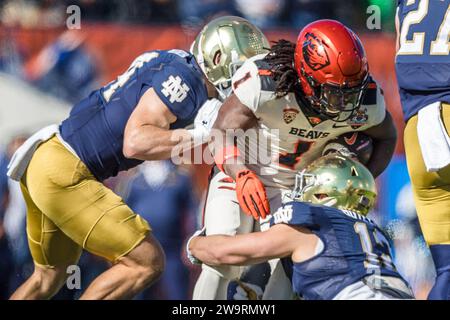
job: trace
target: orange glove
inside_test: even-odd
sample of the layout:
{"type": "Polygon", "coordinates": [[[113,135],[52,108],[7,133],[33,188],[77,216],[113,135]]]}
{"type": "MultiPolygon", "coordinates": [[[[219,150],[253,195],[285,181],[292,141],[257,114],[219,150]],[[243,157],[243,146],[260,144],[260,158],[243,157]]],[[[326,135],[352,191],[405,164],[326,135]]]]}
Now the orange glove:
{"type": "Polygon", "coordinates": [[[236,178],[236,187],[237,197],[241,207],[247,215],[252,215],[257,221],[260,217],[264,219],[268,215],[270,214],[270,210],[269,201],[268,201],[265,188],[263,184],[254,172],[245,169],[238,172],[236,178]]]}

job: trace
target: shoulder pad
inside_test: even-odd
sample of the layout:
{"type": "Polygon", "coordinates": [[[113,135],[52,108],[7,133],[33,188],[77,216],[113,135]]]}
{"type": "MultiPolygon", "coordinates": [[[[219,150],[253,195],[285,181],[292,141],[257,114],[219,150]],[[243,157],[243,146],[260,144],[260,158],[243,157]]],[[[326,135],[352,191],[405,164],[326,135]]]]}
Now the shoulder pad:
{"type": "Polygon", "coordinates": [[[181,63],[176,64],[167,64],[158,72],[153,75],[152,81],[152,85],[156,93],[163,102],[176,117],[180,120],[190,120],[194,115],[198,109],[207,99],[207,93],[202,81],[200,70],[198,73],[192,71],[187,64],[181,63]]]}
{"type": "Polygon", "coordinates": [[[249,59],[237,70],[232,79],[232,88],[233,92],[240,101],[240,102],[246,106],[254,112],[258,109],[259,102],[260,98],[261,89],[261,85],[259,80],[258,69],[256,65],[252,59],[249,59]]]}
{"type": "Polygon", "coordinates": [[[382,89],[378,86],[376,82],[371,78],[367,89],[365,95],[361,104],[361,109],[355,117],[361,117],[365,118],[365,123],[357,130],[362,131],[379,124],[385,119],[386,114],[386,110],[385,101],[382,89]]]}
{"type": "Polygon", "coordinates": [[[177,49],[173,49],[167,52],[169,52],[169,53],[177,55],[183,58],[190,56],[191,54],[183,50],[177,49]]]}
{"type": "Polygon", "coordinates": [[[232,79],[232,88],[234,93],[242,103],[256,113],[259,107],[269,100],[273,99],[275,97],[274,90],[270,90],[274,85],[272,80],[270,70],[266,69],[267,63],[263,60],[265,54],[249,58],[236,72],[232,79]],[[271,91],[274,95],[270,94],[271,91]]]}
{"type": "Polygon", "coordinates": [[[268,63],[264,60],[258,60],[254,62],[258,69],[258,72],[261,84],[261,90],[264,91],[269,91],[274,92],[276,89],[276,83],[273,78],[272,76],[271,67],[269,63],[268,63]]]}
{"type": "Polygon", "coordinates": [[[377,96],[378,86],[376,82],[374,81],[372,77],[370,77],[368,85],[363,98],[362,103],[364,105],[373,105],[377,103],[377,96]]]}

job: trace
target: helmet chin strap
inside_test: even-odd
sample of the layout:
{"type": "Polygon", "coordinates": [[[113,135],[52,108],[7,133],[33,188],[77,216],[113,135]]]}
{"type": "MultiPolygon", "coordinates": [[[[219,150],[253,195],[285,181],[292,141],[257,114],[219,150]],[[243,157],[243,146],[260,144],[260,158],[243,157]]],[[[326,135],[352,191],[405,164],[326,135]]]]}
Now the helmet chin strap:
{"type": "Polygon", "coordinates": [[[335,198],[329,198],[328,200],[322,203],[321,204],[328,207],[334,207],[337,203],[337,199],[335,198]]]}
{"type": "Polygon", "coordinates": [[[223,101],[227,99],[231,94],[232,91],[231,86],[232,85],[228,86],[230,87],[224,88],[222,84],[218,84],[220,85],[215,86],[216,90],[218,93],[221,101],[223,101]]]}

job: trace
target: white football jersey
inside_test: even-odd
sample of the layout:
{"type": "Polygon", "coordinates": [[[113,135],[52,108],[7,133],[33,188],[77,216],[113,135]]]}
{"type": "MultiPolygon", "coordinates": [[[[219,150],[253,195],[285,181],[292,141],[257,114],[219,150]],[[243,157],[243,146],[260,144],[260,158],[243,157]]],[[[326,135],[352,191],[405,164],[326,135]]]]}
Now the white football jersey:
{"type": "Polygon", "coordinates": [[[240,152],[246,156],[246,163],[249,168],[257,173],[266,186],[286,188],[292,188],[295,182],[295,174],[321,155],[323,148],[327,142],[344,133],[356,131],[362,131],[379,124],[384,120],[386,113],[382,92],[373,81],[367,90],[360,109],[353,117],[345,122],[337,122],[321,118],[298,101],[294,93],[290,93],[281,98],[275,98],[275,83],[270,75],[269,66],[263,59],[266,55],[258,55],[246,61],[238,70],[233,78],[232,84],[234,93],[242,103],[252,110],[258,120],[259,137],[265,137],[258,139],[238,138],[237,141],[240,152]],[[265,143],[264,139],[270,139],[270,143],[265,143]]]}

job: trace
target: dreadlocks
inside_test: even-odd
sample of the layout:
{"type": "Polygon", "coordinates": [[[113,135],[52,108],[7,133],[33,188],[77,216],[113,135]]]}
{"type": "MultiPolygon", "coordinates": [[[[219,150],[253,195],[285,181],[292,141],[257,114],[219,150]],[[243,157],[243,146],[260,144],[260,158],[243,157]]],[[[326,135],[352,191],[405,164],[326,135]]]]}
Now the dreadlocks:
{"type": "Polygon", "coordinates": [[[278,98],[280,98],[286,95],[290,92],[293,92],[295,87],[298,83],[298,76],[296,71],[294,68],[294,62],[295,44],[287,40],[282,39],[276,42],[275,42],[270,51],[264,59],[265,61],[271,65],[272,78],[275,80],[277,84],[275,93],[278,98]]]}

